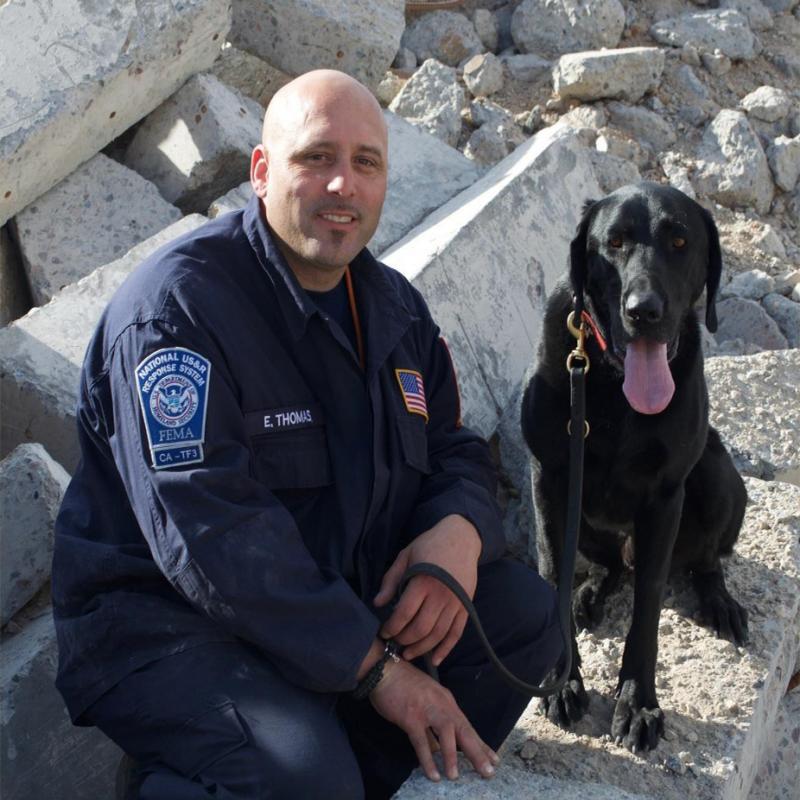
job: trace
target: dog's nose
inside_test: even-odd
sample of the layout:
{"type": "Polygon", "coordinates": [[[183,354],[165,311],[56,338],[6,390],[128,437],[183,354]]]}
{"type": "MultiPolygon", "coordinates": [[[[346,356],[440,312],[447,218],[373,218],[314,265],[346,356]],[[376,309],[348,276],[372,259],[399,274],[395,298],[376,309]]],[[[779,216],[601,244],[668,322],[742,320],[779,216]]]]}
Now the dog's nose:
{"type": "Polygon", "coordinates": [[[627,318],[633,322],[643,322],[653,324],[658,322],[662,319],[664,311],[663,301],[655,291],[637,291],[633,290],[628,296],[625,303],[625,311],[627,318]]]}

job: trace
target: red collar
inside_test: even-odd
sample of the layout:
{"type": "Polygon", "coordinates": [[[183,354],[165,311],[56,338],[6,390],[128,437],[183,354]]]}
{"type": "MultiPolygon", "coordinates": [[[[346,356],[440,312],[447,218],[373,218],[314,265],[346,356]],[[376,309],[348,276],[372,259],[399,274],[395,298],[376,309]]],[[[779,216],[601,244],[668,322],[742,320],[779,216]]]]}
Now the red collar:
{"type": "Polygon", "coordinates": [[[597,325],[588,312],[584,310],[582,313],[582,321],[587,323],[598,344],[602,351],[607,351],[607,344],[597,325]]]}

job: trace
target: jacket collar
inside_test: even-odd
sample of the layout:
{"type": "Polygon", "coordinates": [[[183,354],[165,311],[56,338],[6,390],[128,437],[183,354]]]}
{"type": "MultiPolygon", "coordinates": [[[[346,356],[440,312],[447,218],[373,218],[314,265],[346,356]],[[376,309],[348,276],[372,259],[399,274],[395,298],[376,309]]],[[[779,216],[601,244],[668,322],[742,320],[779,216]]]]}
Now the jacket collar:
{"type": "MultiPolygon", "coordinates": [[[[377,261],[365,247],[353,260],[350,266],[359,317],[365,339],[366,361],[366,372],[368,376],[377,371],[409,327],[418,317],[406,304],[389,278],[386,266],[377,261]]],[[[274,286],[280,308],[292,337],[297,341],[305,335],[308,321],[318,310],[301,286],[277,245],[264,217],[261,199],[254,193],[244,211],[243,224],[245,233],[262,267],[274,286]]]]}

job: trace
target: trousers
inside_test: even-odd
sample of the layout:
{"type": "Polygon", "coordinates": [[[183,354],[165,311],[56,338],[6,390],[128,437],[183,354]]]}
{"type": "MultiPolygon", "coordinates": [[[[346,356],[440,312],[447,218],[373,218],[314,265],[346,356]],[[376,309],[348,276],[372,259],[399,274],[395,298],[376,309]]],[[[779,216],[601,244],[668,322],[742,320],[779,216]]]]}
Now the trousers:
{"type": "MultiPolygon", "coordinates": [[[[285,798],[295,800],[378,800],[391,797],[418,763],[405,733],[376,713],[368,700],[356,701],[349,695],[312,692],[294,685],[276,670],[264,655],[243,641],[203,644],[149,664],[129,675],[91,706],[86,717],[137,762],[138,776],[128,798],[148,800],[268,800],[285,798]]],[[[474,601],[481,623],[498,656],[511,671],[527,682],[538,683],[556,664],[563,651],[554,591],[536,572],[515,561],[504,559],[480,566],[474,601]]],[[[482,739],[495,750],[503,742],[530,699],[504,684],[487,658],[472,625],[469,621],[462,637],[439,668],[439,676],[482,739]]]]}

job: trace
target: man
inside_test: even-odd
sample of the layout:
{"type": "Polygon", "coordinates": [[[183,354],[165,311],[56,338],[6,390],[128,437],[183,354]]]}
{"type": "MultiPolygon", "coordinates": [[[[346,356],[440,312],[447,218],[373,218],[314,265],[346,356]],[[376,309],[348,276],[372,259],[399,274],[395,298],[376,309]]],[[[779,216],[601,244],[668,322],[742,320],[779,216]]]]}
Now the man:
{"type": "Polygon", "coordinates": [[[456,748],[487,778],[498,761],[495,751],[528,701],[499,683],[454,595],[431,577],[415,577],[392,605],[404,572],[411,563],[432,562],[449,571],[473,598],[501,658],[528,680],[538,681],[559,657],[561,645],[552,592],[536,574],[501,557],[503,543],[485,442],[461,425],[457,387],[449,356],[421,296],[400,275],[380,264],[363,248],[378,224],[387,182],[387,132],[379,107],[366,88],[342,73],[318,70],[298,78],[276,94],[265,116],[263,144],[254,150],[250,175],[255,195],[246,209],[210,222],[149,257],[112,298],[86,354],[77,415],[83,458],[68,491],[58,520],[54,572],[54,605],[60,652],[58,684],[74,721],[98,726],[140,764],[140,798],[328,798],[389,797],[418,761],[433,781],[440,777],[432,752],[439,748],[446,777],[457,778],[456,748]],[[440,669],[442,686],[420,667],[425,652],[440,669]],[[386,639],[404,649],[400,660],[386,639]]]}

